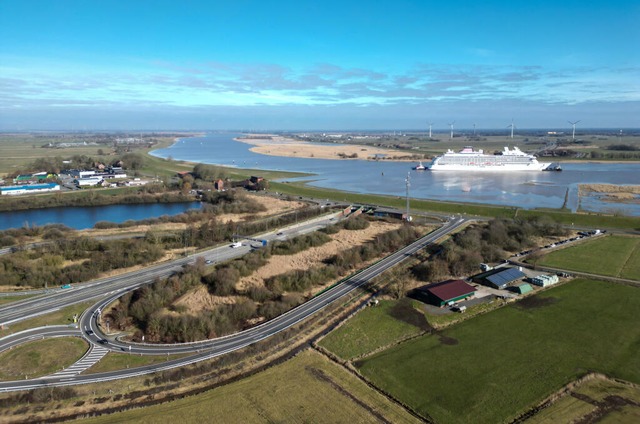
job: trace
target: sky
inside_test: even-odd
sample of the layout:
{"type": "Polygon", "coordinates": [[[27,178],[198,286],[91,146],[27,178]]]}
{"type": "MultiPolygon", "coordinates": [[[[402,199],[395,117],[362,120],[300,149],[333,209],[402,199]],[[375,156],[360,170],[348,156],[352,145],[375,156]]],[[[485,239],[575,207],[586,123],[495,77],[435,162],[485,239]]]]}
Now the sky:
{"type": "Polygon", "coordinates": [[[481,1],[383,0],[263,1],[129,0],[92,1],[80,0],[0,0],[0,130],[195,130],[236,129],[246,131],[291,130],[423,130],[432,124],[434,130],[446,130],[454,120],[456,128],[504,128],[512,122],[519,128],[570,128],[568,121],[578,121],[585,128],[640,128],[640,0],[485,0],[481,1]]]}

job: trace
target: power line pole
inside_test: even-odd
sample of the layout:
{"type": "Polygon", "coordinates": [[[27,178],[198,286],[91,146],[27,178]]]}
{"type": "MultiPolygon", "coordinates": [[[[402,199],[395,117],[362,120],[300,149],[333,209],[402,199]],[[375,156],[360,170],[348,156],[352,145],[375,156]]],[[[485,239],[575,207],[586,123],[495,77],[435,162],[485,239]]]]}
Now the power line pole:
{"type": "Polygon", "coordinates": [[[408,172],[405,180],[406,186],[406,218],[407,222],[411,222],[410,209],[409,197],[410,179],[410,173],[408,172]]]}

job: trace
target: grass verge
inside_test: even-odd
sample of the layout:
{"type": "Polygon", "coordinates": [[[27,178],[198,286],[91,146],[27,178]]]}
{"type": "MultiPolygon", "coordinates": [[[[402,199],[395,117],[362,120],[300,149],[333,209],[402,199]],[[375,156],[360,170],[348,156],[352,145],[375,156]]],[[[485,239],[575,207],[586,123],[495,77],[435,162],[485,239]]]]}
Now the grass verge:
{"type": "Polygon", "coordinates": [[[110,352],[97,363],[87,370],[84,374],[91,374],[138,367],[148,365],[162,363],[174,359],[178,359],[189,355],[190,354],[171,355],[167,356],[157,355],[135,355],[124,353],[110,352]]]}
{"type": "Polygon", "coordinates": [[[441,423],[456,422],[500,422],[508,420],[539,403],[549,394],[590,371],[597,371],[612,377],[640,383],[640,357],[637,353],[640,343],[640,317],[632,312],[640,309],[640,290],[634,287],[590,280],[579,279],[446,329],[434,335],[422,336],[372,356],[354,364],[370,381],[425,416],[441,423]]]}
{"type": "Polygon", "coordinates": [[[12,324],[4,327],[6,328],[0,330],[0,337],[19,332],[23,330],[49,325],[64,325],[73,324],[73,316],[77,314],[78,318],[86,309],[95,303],[95,301],[87,301],[70,306],[48,314],[39,316],[12,324]]]}
{"type": "Polygon", "coordinates": [[[74,363],[84,355],[88,348],[88,344],[80,338],[72,337],[46,339],[27,343],[0,354],[0,380],[19,380],[26,377],[33,378],[54,373],[74,363]]]}

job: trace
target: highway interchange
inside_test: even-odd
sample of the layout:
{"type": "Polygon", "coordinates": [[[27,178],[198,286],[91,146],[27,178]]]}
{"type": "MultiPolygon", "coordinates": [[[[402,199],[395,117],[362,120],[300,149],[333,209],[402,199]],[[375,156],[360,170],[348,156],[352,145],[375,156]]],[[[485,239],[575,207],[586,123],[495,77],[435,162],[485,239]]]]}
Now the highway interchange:
{"type": "MultiPolygon", "coordinates": [[[[127,291],[135,289],[156,279],[168,276],[200,257],[212,262],[222,262],[247,253],[252,248],[248,242],[238,249],[231,249],[227,245],[134,272],[98,280],[70,289],[60,290],[0,307],[0,323],[6,324],[19,321],[91,299],[99,299],[94,305],[85,311],[79,319],[78,328],[45,327],[14,334],[0,339],[0,351],[35,338],[73,336],[85,337],[93,346],[98,346],[114,351],[140,355],[193,354],[184,357],[153,365],[96,374],[65,376],[50,376],[18,381],[0,382],[0,392],[24,390],[48,386],[61,386],[101,382],[147,374],[179,367],[222,355],[243,348],[281,332],[313,315],[413,254],[463,225],[468,220],[461,218],[448,221],[436,230],[316,296],[305,303],[269,321],[241,332],[214,339],[199,342],[167,345],[123,342],[106,336],[98,324],[100,311],[127,291]]],[[[256,236],[257,239],[275,240],[314,231],[331,223],[336,215],[327,215],[285,229],[256,236]]]]}

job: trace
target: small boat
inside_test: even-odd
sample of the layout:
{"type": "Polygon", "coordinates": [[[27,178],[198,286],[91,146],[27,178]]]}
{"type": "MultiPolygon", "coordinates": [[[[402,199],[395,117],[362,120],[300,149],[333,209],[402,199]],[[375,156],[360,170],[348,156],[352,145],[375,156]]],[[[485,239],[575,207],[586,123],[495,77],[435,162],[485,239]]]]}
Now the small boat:
{"type": "Polygon", "coordinates": [[[562,170],[562,168],[560,164],[558,163],[552,163],[547,166],[547,167],[542,170],[545,171],[552,171],[561,172],[562,170]]]}
{"type": "Polygon", "coordinates": [[[413,167],[413,170],[420,171],[426,170],[426,168],[422,163],[420,160],[419,164],[413,167]]]}

